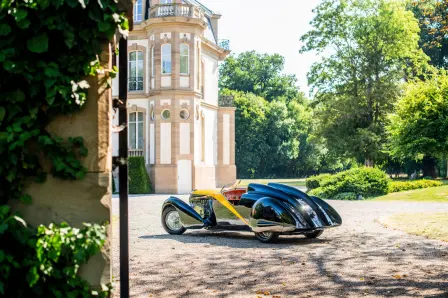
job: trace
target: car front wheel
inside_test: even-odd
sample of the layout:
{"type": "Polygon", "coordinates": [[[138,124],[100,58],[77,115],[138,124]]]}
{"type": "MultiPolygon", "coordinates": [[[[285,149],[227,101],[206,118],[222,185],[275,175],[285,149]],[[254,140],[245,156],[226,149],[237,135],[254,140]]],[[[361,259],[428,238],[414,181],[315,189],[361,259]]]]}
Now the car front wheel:
{"type": "Polygon", "coordinates": [[[323,230],[318,230],[310,233],[306,233],[305,236],[305,237],[313,239],[313,238],[317,238],[323,234],[323,230]]]}
{"type": "Polygon", "coordinates": [[[278,239],[279,235],[279,233],[273,232],[255,232],[255,235],[260,242],[266,243],[270,243],[274,242],[278,239]]]}
{"type": "Polygon", "coordinates": [[[169,206],[163,210],[162,215],[162,223],[163,227],[167,233],[175,235],[179,235],[183,234],[186,230],[183,226],[178,212],[175,207],[169,206]]]}

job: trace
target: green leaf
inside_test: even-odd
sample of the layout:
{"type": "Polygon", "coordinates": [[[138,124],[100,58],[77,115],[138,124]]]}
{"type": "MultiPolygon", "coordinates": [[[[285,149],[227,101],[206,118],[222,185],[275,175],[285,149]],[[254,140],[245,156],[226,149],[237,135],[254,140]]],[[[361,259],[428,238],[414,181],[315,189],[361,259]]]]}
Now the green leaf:
{"type": "Polygon", "coordinates": [[[12,12],[12,14],[15,18],[16,22],[18,22],[22,20],[27,17],[28,13],[26,10],[19,8],[18,9],[14,9],[12,12]]]}
{"type": "Polygon", "coordinates": [[[25,204],[31,204],[32,200],[31,196],[29,194],[25,194],[20,197],[20,201],[25,204]]]}
{"type": "Polygon", "coordinates": [[[8,35],[11,31],[11,27],[7,24],[0,24],[0,36],[4,36],[8,35]]]}
{"type": "Polygon", "coordinates": [[[48,37],[46,33],[40,33],[40,34],[33,38],[27,41],[27,46],[30,51],[36,53],[42,53],[47,51],[48,49],[48,37]]]}

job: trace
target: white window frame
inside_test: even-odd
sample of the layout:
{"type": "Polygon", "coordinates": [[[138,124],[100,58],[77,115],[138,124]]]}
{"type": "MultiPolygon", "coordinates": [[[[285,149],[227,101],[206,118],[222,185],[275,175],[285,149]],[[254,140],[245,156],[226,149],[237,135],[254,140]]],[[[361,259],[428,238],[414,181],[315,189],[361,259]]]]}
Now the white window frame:
{"type": "Polygon", "coordinates": [[[161,46],[161,55],[162,57],[161,62],[162,60],[161,67],[162,68],[161,73],[164,75],[168,75],[172,73],[172,46],[170,43],[166,43],[161,46]],[[165,69],[165,62],[169,62],[170,68],[168,73],[165,69]],[[165,47],[169,47],[169,53],[164,53],[164,49],[165,47]]]}
{"type": "Polygon", "coordinates": [[[185,75],[189,75],[190,67],[190,48],[188,44],[184,43],[180,44],[180,64],[179,62],[180,68],[180,74],[185,75]],[[187,65],[186,66],[187,71],[186,72],[182,72],[182,58],[184,57],[188,58],[186,60],[187,65]],[[182,47],[186,47],[187,51],[187,54],[182,54],[182,47]]]}
{"type": "Polygon", "coordinates": [[[135,50],[137,51],[129,51],[128,53],[128,57],[129,63],[128,61],[129,66],[128,77],[128,91],[131,92],[139,92],[144,90],[144,81],[145,77],[144,62],[144,52],[140,50],[135,50]],[[139,77],[138,68],[139,70],[138,66],[140,61],[143,66],[141,76],[142,80],[141,89],[138,89],[138,83],[136,79],[136,86],[135,90],[130,90],[130,75],[132,72],[132,68],[135,67],[135,71],[136,77],[137,79],[139,77]],[[131,54],[135,52],[135,60],[131,60],[131,54]],[[141,61],[139,58],[139,53],[141,53],[141,61]]]}
{"type": "Polygon", "coordinates": [[[145,137],[144,133],[145,127],[145,116],[144,112],[138,111],[134,111],[136,112],[129,112],[128,115],[128,130],[129,134],[128,141],[128,146],[130,150],[143,150],[144,152],[145,142],[145,137]],[[132,149],[131,142],[131,130],[130,128],[133,124],[135,127],[135,144],[132,144],[136,147],[132,149]],[[140,133],[142,134],[143,140],[142,148],[138,148],[139,146],[139,133],[140,133]],[[130,116],[131,114],[135,114],[135,121],[130,121],[130,116]],[[140,132],[139,129],[139,124],[142,123],[142,131],[140,132]],[[140,115],[138,114],[142,114],[142,119],[140,122],[138,116],[140,115]]]}
{"type": "Polygon", "coordinates": [[[142,20],[143,9],[142,4],[143,0],[135,0],[134,9],[134,22],[141,22],[142,20]],[[140,8],[140,12],[139,14],[139,10],[140,8]]]}

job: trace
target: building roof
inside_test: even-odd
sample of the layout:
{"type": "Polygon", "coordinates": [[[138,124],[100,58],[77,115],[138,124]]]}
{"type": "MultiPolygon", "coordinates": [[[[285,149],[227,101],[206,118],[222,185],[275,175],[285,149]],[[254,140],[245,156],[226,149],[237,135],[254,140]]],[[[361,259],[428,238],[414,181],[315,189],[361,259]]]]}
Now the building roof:
{"type": "Polygon", "coordinates": [[[210,16],[214,14],[213,11],[208,8],[200,2],[197,0],[184,0],[184,2],[190,3],[190,4],[201,7],[206,13],[210,15],[210,16]]]}

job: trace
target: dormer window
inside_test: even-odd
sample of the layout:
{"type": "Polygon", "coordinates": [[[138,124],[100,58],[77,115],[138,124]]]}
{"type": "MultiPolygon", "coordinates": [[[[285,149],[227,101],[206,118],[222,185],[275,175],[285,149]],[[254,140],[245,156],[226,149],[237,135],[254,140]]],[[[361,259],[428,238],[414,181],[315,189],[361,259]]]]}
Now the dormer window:
{"type": "Polygon", "coordinates": [[[168,44],[163,44],[161,48],[162,56],[162,74],[171,74],[172,69],[171,56],[171,44],[167,43],[168,44]]]}
{"type": "Polygon", "coordinates": [[[186,44],[181,44],[180,47],[180,73],[186,75],[190,74],[189,73],[189,46],[186,44]]]}
{"type": "Polygon", "coordinates": [[[142,0],[136,0],[134,6],[134,22],[141,22],[142,20],[142,0]]]}
{"type": "Polygon", "coordinates": [[[144,66],[143,55],[143,51],[133,51],[129,53],[129,70],[128,87],[129,91],[143,91],[144,71],[143,64],[144,66]]]}

